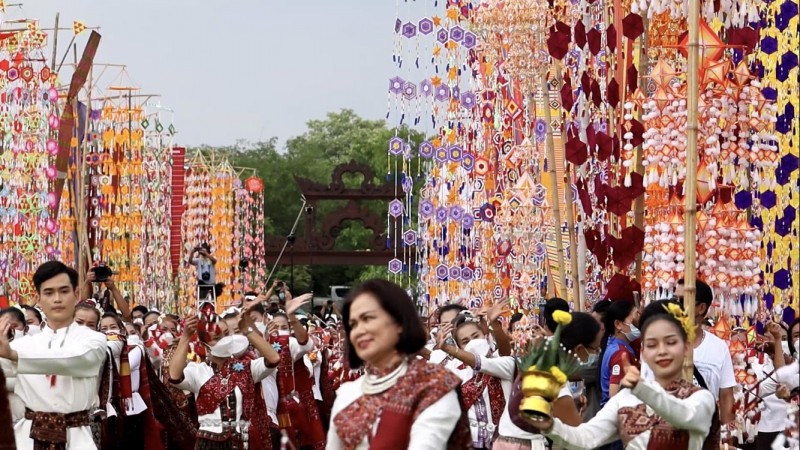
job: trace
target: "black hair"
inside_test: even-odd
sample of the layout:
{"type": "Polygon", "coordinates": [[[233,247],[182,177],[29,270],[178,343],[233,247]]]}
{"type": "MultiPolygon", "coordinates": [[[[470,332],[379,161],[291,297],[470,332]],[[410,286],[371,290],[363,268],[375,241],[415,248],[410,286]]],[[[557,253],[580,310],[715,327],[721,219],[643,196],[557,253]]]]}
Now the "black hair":
{"type": "Polygon", "coordinates": [[[551,333],[554,332],[558,324],[553,318],[553,313],[556,311],[570,312],[569,305],[566,300],[556,297],[547,300],[543,309],[543,315],[546,327],[548,328],[551,333]]]}
{"type": "Polygon", "coordinates": [[[38,267],[33,276],[33,282],[37,292],[40,292],[41,286],[47,281],[61,274],[66,274],[69,278],[73,290],[77,288],[79,280],[78,274],[76,270],[59,261],[47,261],[38,267]]]}
{"type": "Polygon", "coordinates": [[[244,293],[243,297],[253,296],[256,297],[258,296],[258,292],[254,291],[248,291],[244,293]]]}
{"type": "Polygon", "coordinates": [[[800,318],[795,318],[795,320],[789,325],[787,333],[788,344],[791,355],[794,357],[800,349],[795,348],[794,344],[794,340],[792,339],[791,330],[796,326],[800,326],[800,318]]]}
{"type": "Polygon", "coordinates": [[[522,313],[514,313],[511,317],[508,324],[508,332],[511,333],[512,331],[513,325],[518,322],[522,319],[523,315],[522,313]]]}
{"type": "Polygon", "coordinates": [[[462,305],[456,303],[452,303],[443,306],[438,310],[437,315],[437,322],[441,323],[441,317],[443,313],[451,311],[455,311],[459,313],[468,309],[462,305]]]}
{"type": "Polygon", "coordinates": [[[27,330],[28,326],[26,320],[25,315],[22,310],[15,307],[10,307],[0,310],[0,317],[7,315],[14,316],[18,321],[22,323],[24,328],[27,330]]]}
{"type": "Polygon", "coordinates": [[[149,312],[147,307],[146,307],[142,305],[137,305],[132,309],[131,313],[137,312],[141,312],[143,316],[147,314],[149,312]]]}
{"type": "Polygon", "coordinates": [[[592,312],[597,314],[604,315],[606,311],[611,304],[611,301],[607,299],[604,299],[597,302],[593,305],[592,312]]]}
{"type": "Polygon", "coordinates": [[[37,309],[36,308],[29,305],[22,305],[22,307],[25,312],[30,311],[36,316],[37,320],[41,323],[43,319],[41,312],[37,309]]]}
{"type": "Polygon", "coordinates": [[[374,296],[383,310],[393,318],[396,323],[400,325],[402,330],[395,348],[400,353],[407,355],[412,355],[420,351],[425,345],[427,338],[424,327],[413,302],[406,291],[400,286],[384,279],[372,279],[365,282],[349,293],[342,306],[342,318],[345,334],[349,367],[358,368],[362,366],[364,362],[359,358],[350,340],[350,309],[355,299],[364,294],[370,294],[374,296]]]}
{"type": "Polygon", "coordinates": [[[148,317],[152,315],[160,316],[160,313],[157,311],[148,311],[142,318],[143,321],[148,317]]]}
{"type": "Polygon", "coordinates": [[[595,340],[600,330],[600,325],[595,318],[588,313],[576,312],[572,314],[572,319],[570,323],[564,327],[561,336],[561,343],[567,350],[572,351],[581,344],[588,349],[595,340]]]}
{"type": "MultiPolygon", "coordinates": [[[[696,296],[695,304],[704,304],[707,306],[706,315],[713,301],[713,292],[710,286],[700,279],[695,279],[695,298],[696,296]]],[[[684,285],[685,282],[683,278],[680,278],[677,283],[679,285],[684,285]]]]}

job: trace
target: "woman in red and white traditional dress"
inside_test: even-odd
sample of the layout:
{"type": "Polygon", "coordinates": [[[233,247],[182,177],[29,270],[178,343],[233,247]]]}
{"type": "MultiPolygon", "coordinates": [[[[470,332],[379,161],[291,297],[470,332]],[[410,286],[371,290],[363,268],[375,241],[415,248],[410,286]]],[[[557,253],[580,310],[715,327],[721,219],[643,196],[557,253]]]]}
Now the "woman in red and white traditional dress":
{"type": "Polygon", "coordinates": [[[288,291],[283,291],[286,296],[286,311],[273,314],[269,326],[270,342],[280,355],[280,362],[274,377],[274,386],[268,378],[265,388],[265,396],[270,397],[274,405],[280,429],[286,432],[295,448],[323,449],[325,445],[325,437],[313,390],[314,378],[304,363],[303,357],[314,348],[314,343],[309,337],[307,331],[294,314],[297,309],[311,301],[313,294],[306,294],[293,299],[288,291]]]}
{"type": "Polygon", "coordinates": [[[368,281],[350,293],[342,308],[342,314],[350,367],[366,366],[366,374],[357,380],[343,384],[339,389],[332,411],[332,419],[328,435],[328,449],[468,449],[472,447],[467,419],[459,395],[460,379],[450,371],[413,356],[424,347],[427,338],[423,325],[409,296],[402,287],[384,280],[377,279],[368,281]]]}
{"type": "Polygon", "coordinates": [[[214,335],[206,337],[206,343],[209,347],[209,363],[186,363],[191,339],[198,329],[198,317],[192,316],[185,318],[185,329],[169,364],[169,380],[177,387],[195,394],[199,423],[196,449],[244,449],[247,442],[252,449],[272,449],[269,431],[269,420],[263,398],[254,386],[275,370],[280,357],[272,347],[255,329],[251,321],[246,307],[241,317],[239,328],[245,335],[222,336],[225,332],[218,328],[214,335]],[[253,360],[241,359],[251,345],[263,356],[253,360]]]}

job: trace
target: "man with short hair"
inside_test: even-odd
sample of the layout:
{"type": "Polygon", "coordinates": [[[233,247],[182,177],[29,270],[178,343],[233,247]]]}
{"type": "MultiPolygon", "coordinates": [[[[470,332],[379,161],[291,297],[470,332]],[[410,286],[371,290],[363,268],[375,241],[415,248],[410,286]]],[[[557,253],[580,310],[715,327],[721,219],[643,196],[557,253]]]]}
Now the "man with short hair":
{"type": "MultiPolygon", "coordinates": [[[[700,374],[702,380],[695,378],[695,383],[709,390],[718,401],[720,420],[722,424],[727,424],[735,420],[733,390],[736,383],[730,354],[728,346],[724,341],[713,334],[703,329],[703,324],[713,301],[713,292],[710,286],[697,278],[696,285],[695,315],[694,320],[696,332],[694,344],[693,359],[696,369],[695,374],[700,374]]],[[[684,289],[684,279],[679,279],[675,293],[675,298],[683,305],[684,289]]],[[[654,376],[652,371],[646,363],[642,360],[641,373],[642,379],[653,380],[654,376]]]]}
{"type": "Polygon", "coordinates": [[[106,339],[104,335],[74,322],[73,318],[77,301],[78,273],[61,262],[51,261],[40,265],[33,277],[39,305],[48,319],[40,334],[8,341],[10,325],[7,319],[0,319],[0,364],[6,376],[16,377],[15,392],[25,405],[25,418],[16,423],[14,428],[17,450],[32,450],[36,448],[75,450],[96,449],[90,429],[90,415],[98,406],[98,380],[106,355],[106,339]]]}

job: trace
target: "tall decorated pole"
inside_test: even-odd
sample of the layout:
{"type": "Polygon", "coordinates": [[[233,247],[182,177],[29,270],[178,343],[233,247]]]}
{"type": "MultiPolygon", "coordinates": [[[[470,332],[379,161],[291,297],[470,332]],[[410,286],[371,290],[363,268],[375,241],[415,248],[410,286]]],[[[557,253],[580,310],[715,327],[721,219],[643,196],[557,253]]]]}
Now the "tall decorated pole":
{"type": "MultiPolygon", "coordinates": [[[[692,325],[694,325],[696,293],[696,214],[697,210],[696,193],[697,170],[698,164],[698,109],[699,87],[698,79],[699,71],[699,14],[700,10],[698,0],[689,0],[688,31],[688,41],[687,50],[688,54],[687,71],[687,138],[686,165],[687,171],[684,183],[685,199],[684,217],[685,227],[684,244],[685,248],[684,299],[684,307],[692,325]]],[[[690,345],[688,354],[684,362],[684,377],[688,380],[692,380],[693,370],[693,345],[690,345]]]]}

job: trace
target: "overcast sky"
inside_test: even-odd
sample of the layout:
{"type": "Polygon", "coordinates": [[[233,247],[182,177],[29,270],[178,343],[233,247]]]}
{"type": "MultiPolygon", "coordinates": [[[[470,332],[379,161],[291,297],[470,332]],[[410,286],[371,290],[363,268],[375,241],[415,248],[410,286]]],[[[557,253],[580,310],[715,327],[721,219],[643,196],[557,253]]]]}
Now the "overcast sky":
{"type": "MultiPolygon", "coordinates": [[[[365,118],[380,119],[385,117],[388,79],[396,73],[392,64],[393,30],[398,5],[407,12],[406,0],[135,0],[7,0],[6,4],[23,2],[22,8],[8,7],[5,18],[39,18],[41,28],[52,28],[56,12],[61,12],[61,26],[71,27],[73,20],[82,20],[88,27],[99,26],[102,38],[95,62],[127,64],[127,72],[143,93],[159,93],[161,104],[175,110],[174,120],[180,145],[232,145],[238,138],[256,141],[277,136],[281,141],[304,132],[306,120],[324,117],[326,113],[349,107],[365,118]]],[[[59,38],[60,54],[72,36],[72,32],[62,32],[59,38]]],[[[111,81],[120,69],[109,69],[103,80],[111,81]]],[[[79,54],[90,33],[79,35],[79,54]]]]}

